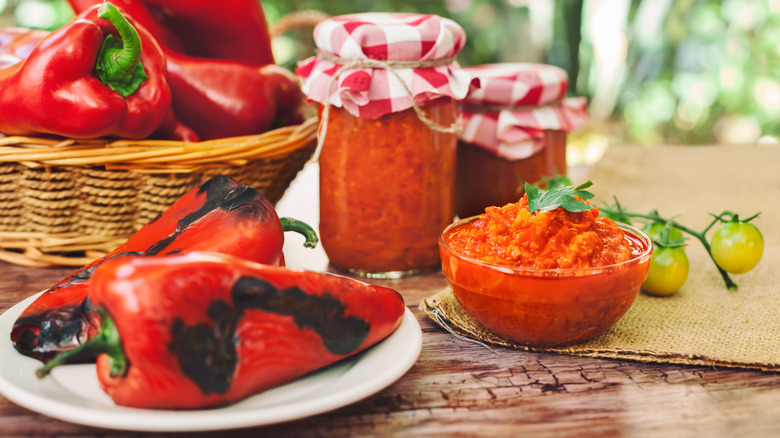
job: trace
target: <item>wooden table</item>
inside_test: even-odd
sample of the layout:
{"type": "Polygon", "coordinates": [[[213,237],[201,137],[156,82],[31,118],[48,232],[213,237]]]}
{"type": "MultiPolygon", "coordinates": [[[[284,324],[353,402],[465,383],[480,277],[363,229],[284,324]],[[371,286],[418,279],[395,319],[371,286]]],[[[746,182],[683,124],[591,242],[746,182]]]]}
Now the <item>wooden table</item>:
{"type": "MultiPolygon", "coordinates": [[[[424,347],[417,363],[398,381],[371,397],[334,411],[292,422],[262,427],[201,434],[196,436],[232,437],[411,436],[505,436],[568,437],[640,436],[780,437],[780,373],[642,363],[523,352],[494,347],[489,348],[456,338],[433,323],[417,308],[421,299],[446,286],[446,280],[441,272],[436,273],[399,280],[371,281],[399,290],[422,327],[424,347]]],[[[157,435],[98,429],[67,423],[36,414],[0,397],[0,437],[85,437],[152,436],[157,435]]],[[[36,269],[0,264],[0,311],[4,311],[24,298],[53,284],[73,270],[69,268],[36,269]]],[[[281,214],[317,223],[316,166],[309,164],[277,206],[281,214]]],[[[327,269],[327,260],[321,250],[303,250],[293,236],[285,249],[290,266],[322,270],[327,269]]]]}

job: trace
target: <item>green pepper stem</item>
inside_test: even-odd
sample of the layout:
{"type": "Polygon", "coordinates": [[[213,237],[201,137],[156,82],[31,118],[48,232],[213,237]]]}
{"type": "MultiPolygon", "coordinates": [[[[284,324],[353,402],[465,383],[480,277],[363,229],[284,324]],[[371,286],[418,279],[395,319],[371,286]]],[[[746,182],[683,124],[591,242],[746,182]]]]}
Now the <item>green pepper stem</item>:
{"type": "Polygon", "coordinates": [[[108,35],[104,40],[96,60],[95,71],[102,82],[119,93],[124,97],[128,97],[137,90],[144,81],[148,78],[140,61],[142,50],[141,40],[137,31],[113,4],[105,2],[98,8],[98,17],[109,20],[116,28],[122,38],[118,39],[112,35],[108,35]]]}
{"type": "Polygon", "coordinates": [[[94,337],[74,348],[61,353],[56,356],[36,371],[37,378],[43,378],[49,374],[53,368],[86,357],[93,357],[99,354],[108,354],[111,366],[110,373],[111,377],[122,376],[126,374],[128,364],[122,347],[120,338],[114,322],[110,315],[102,309],[98,308],[102,320],[100,332],[94,337]]]}
{"type": "Polygon", "coordinates": [[[316,247],[318,240],[316,233],[309,225],[301,221],[292,218],[282,217],[280,220],[284,231],[292,231],[297,232],[305,237],[304,247],[308,248],[312,248],[316,247]]]}

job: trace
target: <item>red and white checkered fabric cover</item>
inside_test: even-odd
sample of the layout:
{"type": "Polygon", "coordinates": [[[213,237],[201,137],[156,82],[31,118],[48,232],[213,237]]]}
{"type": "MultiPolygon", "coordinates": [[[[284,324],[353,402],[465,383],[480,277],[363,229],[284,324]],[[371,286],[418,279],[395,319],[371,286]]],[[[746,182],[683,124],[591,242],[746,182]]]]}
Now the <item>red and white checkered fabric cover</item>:
{"type": "Polygon", "coordinates": [[[463,108],[461,140],[477,145],[501,157],[511,160],[526,158],[544,148],[544,130],[572,131],[587,122],[586,100],[582,98],[565,98],[568,82],[567,72],[557,67],[543,64],[504,63],[469,67],[463,68],[480,81],[480,87],[472,91],[463,101],[463,108]],[[501,107],[490,111],[469,111],[469,107],[501,107]]]}
{"type": "MultiPolygon", "coordinates": [[[[419,106],[439,97],[449,97],[461,101],[468,92],[473,78],[455,63],[423,68],[394,68],[411,92],[411,96],[398,79],[388,69],[359,67],[341,71],[335,81],[331,79],[343,66],[316,56],[300,62],[296,70],[297,75],[303,79],[302,89],[309,100],[344,108],[354,116],[367,119],[376,119],[387,114],[404,110],[412,107],[412,97],[419,106]]],[[[335,56],[343,60],[364,59],[368,58],[387,62],[400,61],[425,61],[452,58],[462,49],[466,38],[463,29],[454,21],[435,15],[388,13],[361,13],[334,17],[319,23],[314,29],[314,40],[321,54],[335,56]]]]}

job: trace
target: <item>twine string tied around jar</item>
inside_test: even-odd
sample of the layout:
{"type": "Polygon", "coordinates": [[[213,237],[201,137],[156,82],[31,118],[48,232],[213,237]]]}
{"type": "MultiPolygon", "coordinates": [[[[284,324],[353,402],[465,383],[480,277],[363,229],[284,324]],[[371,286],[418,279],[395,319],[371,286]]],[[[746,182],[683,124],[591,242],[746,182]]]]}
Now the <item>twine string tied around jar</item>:
{"type": "Polygon", "coordinates": [[[316,56],[323,60],[339,65],[339,69],[331,76],[327,89],[326,101],[322,112],[317,147],[312,160],[317,161],[326,135],[329,116],[331,91],[340,74],[349,69],[360,68],[380,68],[389,71],[398,81],[411,100],[412,107],[420,120],[431,129],[439,132],[457,134],[462,130],[460,118],[449,126],[438,125],[427,116],[415,100],[411,89],[398,72],[397,69],[422,68],[429,68],[451,64],[455,61],[455,57],[450,57],[431,60],[390,60],[386,61],[369,58],[344,58],[333,55],[318,52],[316,56]]]}

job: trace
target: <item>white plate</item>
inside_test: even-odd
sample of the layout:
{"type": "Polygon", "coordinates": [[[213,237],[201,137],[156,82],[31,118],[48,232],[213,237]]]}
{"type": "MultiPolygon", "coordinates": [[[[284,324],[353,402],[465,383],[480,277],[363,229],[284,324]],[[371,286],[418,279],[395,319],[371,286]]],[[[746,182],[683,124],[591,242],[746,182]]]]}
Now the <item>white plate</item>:
{"type": "Polygon", "coordinates": [[[271,389],[232,405],[223,408],[190,411],[150,410],[117,406],[99,387],[95,373],[95,367],[91,364],[61,366],[48,377],[39,381],[34,374],[41,362],[22,355],[13,348],[9,334],[18,315],[37,295],[18,303],[0,316],[0,393],[14,403],[47,416],[74,423],[105,428],[142,431],[198,431],[228,429],[264,425],[293,420],[333,410],[370,396],[390,385],[407,372],[419,357],[422,344],[422,334],[419,324],[407,308],[401,325],[392,335],[372,348],[355,357],[282,386],[271,389]]]}

